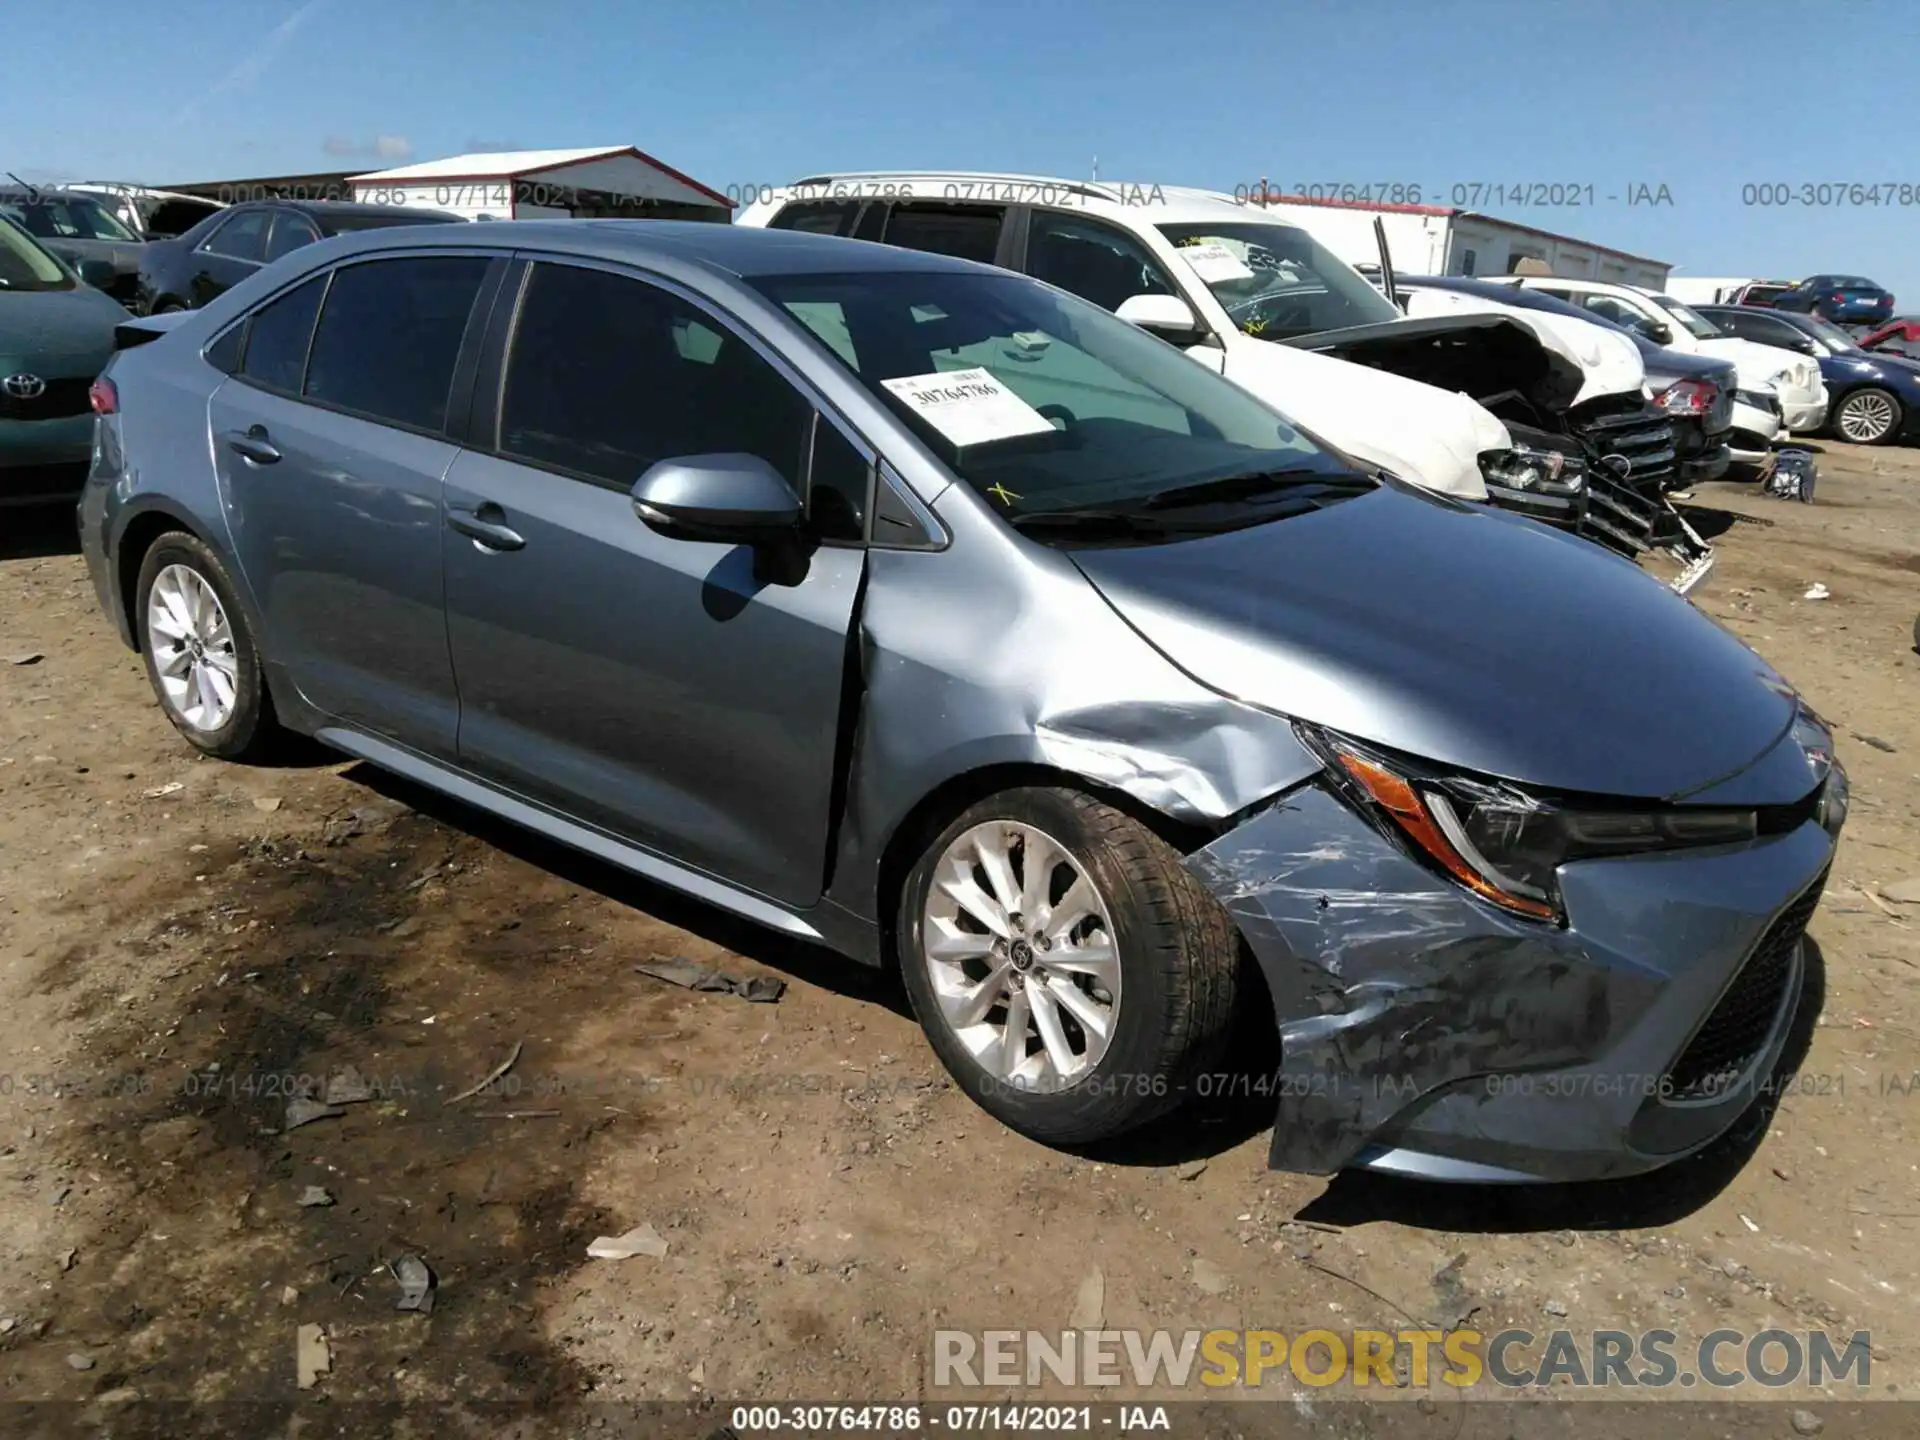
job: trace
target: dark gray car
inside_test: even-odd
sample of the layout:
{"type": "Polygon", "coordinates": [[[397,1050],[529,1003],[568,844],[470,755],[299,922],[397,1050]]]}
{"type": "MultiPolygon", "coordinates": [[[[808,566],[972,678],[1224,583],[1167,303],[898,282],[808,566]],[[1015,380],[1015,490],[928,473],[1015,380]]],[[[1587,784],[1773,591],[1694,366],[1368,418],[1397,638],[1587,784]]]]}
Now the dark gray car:
{"type": "Polygon", "coordinates": [[[1651,1168],[1705,1145],[1747,1108],[1778,1058],[1802,988],[1802,934],[1824,882],[1847,801],[1828,731],[1755,653],[1627,561],[1539,525],[1372,476],[1178,352],[1096,307],[1017,275],[923,253],[799,233],[659,222],[523,222],[359,235],[308,246],[194,313],[130,322],[111,368],[81,531],[100,602],[145,660],[168,718],[205,753],[250,759],[285,726],[859,962],[897,964],[935,1050],[967,1093],[1011,1126],[1055,1144],[1112,1136],[1210,1090],[1235,1010],[1271,996],[1286,1058],[1259,1086],[1277,1102],[1273,1163],[1320,1173],[1355,1164],[1463,1180],[1598,1177],[1651,1168]]]}

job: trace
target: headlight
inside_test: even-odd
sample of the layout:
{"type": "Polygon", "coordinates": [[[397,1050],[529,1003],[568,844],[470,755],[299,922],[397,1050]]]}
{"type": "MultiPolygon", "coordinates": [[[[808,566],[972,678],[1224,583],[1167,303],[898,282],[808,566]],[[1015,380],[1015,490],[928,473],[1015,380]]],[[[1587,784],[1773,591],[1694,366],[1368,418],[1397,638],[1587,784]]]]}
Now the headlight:
{"type": "Polygon", "coordinates": [[[1672,807],[1592,808],[1556,805],[1509,786],[1450,774],[1345,739],[1301,728],[1309,743],[1330,761],[1329,770],[1374,819],[1388,823],[1424,859],[1478,896],[1512,913],[1554,923],[1565,921],[1556,877],[1559,867],[1572,861],[1750,841],[1761,832],[1761,813],[1751,810],[1672,807]]]}
{"type": "Polygon", "coordinates": [[[1584,490],[1586,481],[1584,461],[1576,457],[1519,444],[1510,450],[1484,452],[1479,458],[1483,477],[1490,484],[1505,488],[1559,495],[1578,495],[1584,490]]]}

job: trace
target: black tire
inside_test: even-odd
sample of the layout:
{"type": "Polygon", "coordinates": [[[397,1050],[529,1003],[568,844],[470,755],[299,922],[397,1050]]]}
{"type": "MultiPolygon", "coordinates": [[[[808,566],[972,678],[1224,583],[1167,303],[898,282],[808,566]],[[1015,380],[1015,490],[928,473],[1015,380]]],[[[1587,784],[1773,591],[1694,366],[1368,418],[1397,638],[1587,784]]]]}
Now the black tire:
{"type": "Polygon", "coordinates": [[[1889,444],[1899,435],[1904,418],[1904,409],[1900,400],[1889,391],[1876,387],[1863,387],[1847,393],[1833,409],[1828,428],[1833,435],[1847,442],[1874,445],[1889,444]],[[1885,430],[1870,438],[1856,439],[1842,428],[1841,417],[1849,408],[1863,403],[1873,407],[1888,417],[1885,430]]]}
{"type": "Polygon", "coordinates": [[[143,557],[135,592],[134,627],[153,690],[164,714],[190,743],[209,756],[233,761],[256,761],[268,758],[283,739],[263,672],[258,647],[230,576],[220,558],[195,536],[177,531],[160,535],[143,557]],[[203,729],[189,721],[168,697],[159,670],[169,643],[151,628],[152,593],[158,577],[171,566],[181,566],[193,572],[212,590],[226,618],[234,665],[232,713],[217,728],[203,729]]]}
{"type": "Polygon", "coordinates": [[[1002,792],[969,807],[928,844],[904,882],[896,926],[904,986],[933,1048],[954,1080],[977,1104],[1016,1131],[1046,1144],[1077,1145],[1118,1136],[1176,1108],[1192,1094],[1194,1078],[1223,1055],[1234,1022],[1240,957],[1237,931],[1221,906],[1185,867],[1178,852],[1138,821],[1084,794],[1062,788],[1021,788],[1002,792]],[[1035,1090],[1011,1086],[975,1059],[941,1010],[922,940],[927,901],[940,857],[955,840],[978,825],[1003,820],[1035,827],[1063,847],[1098,891],[1112,921],[1120,974],[1118,1011],[1105,1052],[1091,1069],[1061,1089],[1035,1090]]]}

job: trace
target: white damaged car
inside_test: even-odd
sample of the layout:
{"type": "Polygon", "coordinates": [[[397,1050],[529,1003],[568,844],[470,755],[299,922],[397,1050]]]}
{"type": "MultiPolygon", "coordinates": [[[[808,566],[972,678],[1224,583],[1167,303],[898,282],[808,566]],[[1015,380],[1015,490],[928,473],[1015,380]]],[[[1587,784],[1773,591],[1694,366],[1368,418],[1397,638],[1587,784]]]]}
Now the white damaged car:
{"type": "MultiPolygon", "coordinates": [[[[1626,341],[1606,354],[1509,315],[1479,314],[1407,320],[1352,268],[1297,226],[1215,191],[1016,176],[930,172],[866,172],[816,176],[756,194],[735,223],[864,239],[1002,265],[1077,294],[1182,347],[1189,356],[1253,392],[1338,448],[1429,489],[1518,511],[1615,544],[1584,526],[1590,474],[1574,448],[1522,444],[1479,396],[1518,397],[1549,430],[1596,397],[1638,410],[1646,406],[1637,355],[1626,341]]],[[[1670,444],[1670,426],[1656,411],[1641,417],[1645,434],[1620,436],[1650,454],[1670,444]]]]}

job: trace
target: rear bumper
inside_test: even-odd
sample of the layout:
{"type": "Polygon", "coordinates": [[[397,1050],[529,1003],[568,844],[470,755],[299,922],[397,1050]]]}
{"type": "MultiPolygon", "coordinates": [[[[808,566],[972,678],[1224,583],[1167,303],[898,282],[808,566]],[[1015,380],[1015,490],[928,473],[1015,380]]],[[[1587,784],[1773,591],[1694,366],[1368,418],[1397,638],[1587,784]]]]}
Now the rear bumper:
{"type": "Polygon", "coordinates": [[[1271,1166],[1320,1175],[1355,1166],[1457,1181],[1554,1182],[1618,1177],[1656,1168],[1698,1150],[1725,1132],[1766,1088],[1790,1033],[1803,977],[1802,935],[1833,855],[1834,837],[1814,821],[1743,847],[1577,863],[1560,871],[1570,924],[1562,929],[1508,916],[1432,873],[1327,790],[1314,785],[1296,791],[1187,860],[1236,921],[1268,979],[1283,1046],[1271,1166]]]}
{"type": "Polygon", "coordinates": [[[1684,486],[1719,479],[1727,473],[1733,462],[1732,450],[1728,444],[1721,443],[1681,461],[1678,468],[1679,478],[1684,486]]]}

